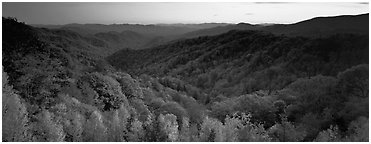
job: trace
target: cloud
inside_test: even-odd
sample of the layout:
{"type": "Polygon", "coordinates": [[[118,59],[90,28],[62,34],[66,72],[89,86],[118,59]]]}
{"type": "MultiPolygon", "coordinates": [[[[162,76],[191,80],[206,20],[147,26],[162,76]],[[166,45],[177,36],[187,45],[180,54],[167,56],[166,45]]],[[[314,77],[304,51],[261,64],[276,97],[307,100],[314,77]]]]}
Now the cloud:
{"type": "Polygon", "coordinates": [[[357,4],[363,4],[368,5],[370,3],[366,2],[360,2],[357,4]]]}
{"type": "Polygon", "coordinates": [[[254,15],[254,13],[246,13],[243,15],[254,15]]]}

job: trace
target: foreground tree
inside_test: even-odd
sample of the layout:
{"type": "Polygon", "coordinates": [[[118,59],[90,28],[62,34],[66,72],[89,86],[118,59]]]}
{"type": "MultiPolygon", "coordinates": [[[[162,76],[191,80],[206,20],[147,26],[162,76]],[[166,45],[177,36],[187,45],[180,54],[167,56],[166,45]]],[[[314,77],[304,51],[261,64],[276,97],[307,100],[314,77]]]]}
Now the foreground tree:
{"type": "Polygon", "coordinates": [[[16,142],[31,141],[31,135],[29,131],[29,125],[28,114],[26,110],[26,108],[22,102],[20,97],[16,94],[12,87],[8,85],[8,78],[7,74],[3,71],[2,81],[3,79],[2,90],[2,141],[7,142],[16,142]]]}
{"type": "Polygon", "coordinates": [[[171,142],[177,141],[179,136],[178,127],[177,118],[176,116],[172,114],[168,114],[164,115],[160,114],[160,117],[159,115],[158,119],[162,128],[162,130],[167,136],[168,141],[173,141],[171,142]]]}
{"type": "Polygon", "coordinates": [[[298,142],[303,140],[306,135],[306,132],[301,129],[299,128],[301,127],[296,126],[292,123],[288,121],[286,116],[285,115],[281,115],[281,122],[276,124],[269,129],[269,134],[274,140],[282,142],[298,142]]]}
{"type": "Polygon", "coordinates": [[[103,142],[107,141],[107,129],[105,125],[103,123],[103,118],[100,112],[98,111],[94,111],[91,116],[87,121],[84,126],[83,137],[84,137],[83,140],[86,141],[99,142],[103,142]]]}

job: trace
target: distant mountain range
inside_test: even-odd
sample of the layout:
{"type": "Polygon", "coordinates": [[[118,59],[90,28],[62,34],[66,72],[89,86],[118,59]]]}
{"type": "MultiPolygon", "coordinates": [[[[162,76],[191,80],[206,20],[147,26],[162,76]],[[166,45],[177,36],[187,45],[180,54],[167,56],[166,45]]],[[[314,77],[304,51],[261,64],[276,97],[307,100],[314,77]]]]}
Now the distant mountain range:
{"type": "Polygon", "coordinates": [[[31,26],[53,29],[63,29],[72,30],[80,33],[81,34],[94,34],[98,33],[114,31],[114,32],[131,31],[141,34],[156,36],[171,36],[178,35],[197,30],[216,27],[219,26],[225,26],[230,24],[222,23],[214,23],[192,24],[159,24],[155,25],[153,24],[149,25],[133,24],[112,24],[108,25],[100,24],[79,24],[73,23],[75,24],[57,25],[33,25],[31,26]]]}
{"type": "Polygon", "coordinates": [[[117,49],[127,48],[138,49],[148,48],[175,41],[182,39],[193,38],[203,36],[211,36],[221,34],[233,30],[257,30],[272,33],[278,35],[313,37],[324,37],[335,34],[342,33],[368,34],[368,20],[369,14],[363,14],[359,15],[349,15],[330,17],[319,17],[292,24],[258,24],[254,25],[247,23],[232,24],[224,23],[183,24],[161,24],[151,25],[129,24],[113,24],[109,25],[97,24],[78,24],[56,25],[32,25],[36,27],[72,31],[84,36],[94,37],[99,39],[108,43],[108,45],[117,49]]]}
{"type": "Polygon", "coordinates": [[[110,46],[117,47],[136,49],[148,48],[154,46],[165,43],[178,38],[180,36],[186,33],[203,29],[211,28],[219,26],[225,26],[230,25],[225,23],[205,23],[201,24],[165,24],[151,25],[129,24],[113,24],[109,25],[97,24],[78,24],[56,25],[31,25],[35,27],[51,29],[64,30],[75,32],[83,36],[90,36],[97,37],[102,40],[108,42],[110,46]]]}
{"type": "Polygon", "coordinates": [[[276,34],[284,34],[290,36],[324,36],[336,33],[353,33],[364,34],[368,33],[368,20],[369,14],[334,16],[332,17],[318,17],[292,24],[274,24],[270,23],[258,24],[255,25],[247,23],[232,24],[224,23],[213,23],[191,24],[158,24],[154,25],[128,24],[113,24],[109,25],[97,24],[77,24],[55,25],[40,25],[36,24],[31,26],[53,29],[62,29],[74,31],[83,34],[94,34],[114,31],[119,33],[125,31],[130,31],[144,35],[159,36],[166,36],[180,38],[190,38],[200,36],[216,35],[227,32],[231,30],[257,30],[270,32],[276,34]]]}
{"type": "Polygon", "coordinates": [[[206,36],[222,34],[231,30],[255,30],[264,31],[279,35],[283,34],[289,36],[298,36],[315,37],[328,36],[333,34],[342,33],[368,34],[369,24],[369,14],[363,14],[359,15],[349,15],[329,17],[318,17],[311,19],[292,24],[280,24],[258,25],[254,25],[246,23],[241,23],[234,25],[221,26],[213,28],[206,29],[190,32],[181,36],[183,38],[189,38],[201,36],[206,36]]]}

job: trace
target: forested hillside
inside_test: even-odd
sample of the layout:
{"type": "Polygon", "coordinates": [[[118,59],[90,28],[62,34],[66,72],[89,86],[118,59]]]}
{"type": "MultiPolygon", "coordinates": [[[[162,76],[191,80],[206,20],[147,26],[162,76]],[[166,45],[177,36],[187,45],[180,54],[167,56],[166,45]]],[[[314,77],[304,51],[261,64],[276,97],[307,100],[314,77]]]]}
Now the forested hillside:
{"type": "Polygon", "coordinates": [[[178,78],[202,89],[209,94],[207,99],[201,100],[206,104],[213,102],[213,99],[220,95],[228,97],[232,97],[260,90],[266,90],[270,93],[273,91],[282,89],[299,78],[304,77],[308,78],[316,75],[335,76],[340,72],[357,65],[368,63],[368,35],[356,35],[348,34],[334,35],[330,37],[312,39],[301,37],[296,37],[276,36],[272,34],[256,31],[232,31],[217,36],[209,37],[202,37],[180,41],[167,45],[161,46],[151,49],[135,51],[136,50],[122,50],[107,58],[111,64],[116,67],[132,74],[147,74],[155,76],[170,76],[178,78]]]}
{"type": "Polygon", "coordinates": [[[119,47],[120,43],[114,43],[116,35],[137,35],[127,40],[134,43],[141,36],[128,31],[120,33],[104,33],[104,40],[97,35],[84,35],[68,30],[54,30],[31,27],[12,18],[3,18],[2,109],[2,141],[64,141],[71,142],[144,141],[148,142],[161,141],[211,142],[218,141],[369,141],[368,132],[368,105],[368,35],[350,34],[340,34],[319,38],[294,37],[280,36],[260,31],[231,31],[215,36],[207,36],[177,41],[143,50],[132,50],[119,47]],[[119,49],[125,49],[111,55],[119,49]]]}
{"type": "MultiPolygon", "coordinates": [[[[276,111],[279,104],[288,121],[292,122],[297,129],[296,133],[303,135],[297,140],[311,141],[319,137],[320,132],[336,126],[344,136],[351,122],[361,117],[368,118],[368,51],[369,46],[368,35],[351,33],[337,33],[324,37],[296,37],[281,35],[277,35],[262,31],[231,31],[215,36],[207,36],[179,41],[145,50],[123,50],[112,55],[107,60],[116,68],[134,75],[149,75],[153,77],[160,77],[173,81],[172,85],[179,91],[188,91],[187,85],[196,86],[200,92],[189,94],[208,109],[210,116],[223,122],[226,116],[238,112],[250,113],[252,116],[251,121],[258,123],[262,123],[265,129],[273,128],[279,121],[276,111]]],[[[300,25],[306,25],[305,21],[300,25]]]]}

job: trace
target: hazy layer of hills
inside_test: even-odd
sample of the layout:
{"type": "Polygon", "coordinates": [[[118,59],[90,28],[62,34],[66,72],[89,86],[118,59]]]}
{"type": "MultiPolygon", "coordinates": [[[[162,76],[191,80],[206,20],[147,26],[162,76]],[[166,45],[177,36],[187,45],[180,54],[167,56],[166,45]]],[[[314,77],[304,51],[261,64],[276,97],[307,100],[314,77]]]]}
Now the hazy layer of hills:
{"type": "Polygon", "coordinates": [[[292,24],[273,24],[265,26],[263,25],[253,25],[246,23],[242,23],[234,25],[220,26],[215,28],[205,29],[188,33],[183,35],[182,37],[189,38],[201,36],[215,35],[227,32],[231,30],[257,30],[264,31],[272,33],[279,35],[283,34],[289,36],[299,36],[320,37],[324,37],[335,34],[340,33],[366,34],[368,34],[369,25],[368,20],[369,14],[364,14],[360,15],[350,15],[330,17],[319,17],[315,18],[292,24]]]}
{"type": "Polygon", "coordinates": [[[113,24],[109,25],[97,24],[77,24],[55,25],[32,25],[36,27],[37,27],[53,29],[60,29],[71,30],[77,32],[81,34],[92,34],[108,32],[115,32],[132,31],[140,34],[154,36],[171,36],[180,35],[189,32],[207,28],[211,28],[219,26],[225,26],[229,24],[221,23],[206,23],[204,24],[158,24],[154,25],[154,24],[150,25],[132,24],[113,24]]]}
{"type": "Polygon", "coordinates": [[[144,25],[124,25],[74,24],[45,28],[31,27],[12,18],[3,18],[3,50],[2,141],[92,141],[96,142],[100,141],[184,141],[188,142],[239,141],[263,141],[267,142],[288,141],[369,141],[369,123],[368,62],[369,56],[368,13],[363,15],[316,18],[290,25],[213,24],[187,25],[180,24],[144,25]]]}
{"type": "Polygon", "coordinates": [[[209,36],[221,34],[233,30],[256,30],[263,31],[279,35],[283,34],[287,36],[323,37],[339,33],[367,34],[368,30],[368,14],[364,14],[360,15],[352,15],[332,17],[321,17],[315,18],[292,24],[267,24],[269,25],[260,24],[254,25],[246,23],[233,24],[221,23],[188,24],[164,24],[150,25],[128,24],[114,24],[110,25],[94,24],[78,24],[56,25],[34,25],[32,26],[53,29],[67,30],[79,33],[81,35],[85,36],[89,35],[97,36],[102,39],[111,43],[115,46],[122,46],[123,48],[140,49],[153,47],[173,40],[191,38],[202,36],[209,36]]]}
{"type": "Polygon", "coordinates": [[[150,25],[128,24],[114,24],[110,25],[96,24],[78,24],[56,25],[32,25],[36,27],[53,29],[73,31],[83,36],[95,36],[111,44],[115,47],[120,46],[124,48],[138,49],[147,48],[161,44],[176,39],[176,36],[201,29],[210,28],[218,26],[223,26],[228,25],[223,23],[207,23],[203,24],[166,24],[150,25]]]}

